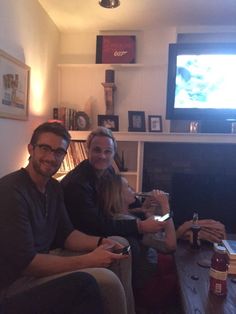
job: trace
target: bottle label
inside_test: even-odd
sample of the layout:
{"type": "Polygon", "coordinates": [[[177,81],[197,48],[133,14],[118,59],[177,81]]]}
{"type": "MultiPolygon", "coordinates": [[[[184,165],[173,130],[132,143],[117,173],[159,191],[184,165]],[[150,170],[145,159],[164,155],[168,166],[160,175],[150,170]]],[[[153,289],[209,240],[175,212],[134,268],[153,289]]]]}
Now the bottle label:
{"type": "Polygon", "coordinates": [[[216,283],[215,286],[215,293],[219,293],[218,294],[222,293],[222,284],[220,283],[216,283]]]}
{"type": "Polygon", "coordinates": [[[211,277],[217,280],[221,280],[226,281],[227,279],[227,272],[225,271],[220,271],[216,270],[213,268],[211,268],[210,271],[210,277],[211,277]]]}
{"type": "Polygon", "coordinates": [[[219,296],[225,296],[227,293],[227,281],[225,280],[218,280],[214,278],[210,277],[210,284],[209,288],[212,293],[219,296]]]}

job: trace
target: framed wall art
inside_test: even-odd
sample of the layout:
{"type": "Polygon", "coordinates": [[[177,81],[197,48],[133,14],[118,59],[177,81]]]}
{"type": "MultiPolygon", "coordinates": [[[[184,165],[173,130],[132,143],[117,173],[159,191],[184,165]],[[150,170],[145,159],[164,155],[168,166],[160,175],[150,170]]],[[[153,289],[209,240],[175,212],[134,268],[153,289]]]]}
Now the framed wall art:
{"type": "Polygon", "coordinates": [[[145,132],[146,128],[145,127],[145,115],[144,111],[128,111],[128,115],[129,125],[128,131],[139,132],[145,132]]]}
{"type": "Polygon", "coordinates": [[[98,35],[96,45],[96,63],[100,64],[101,63],[109,63],[113,64],[122,63],[135,63],[136,45],[136,37],[133,35],[98,35]]]}
{"type": "Polygon", "coordinates": [[[103,126],[112,130],[113,131],[119,131],[119,117],[116,115],[98,115],[98,126],[103,126]]]}
{"type": "Polygon", "coordinates": [[[0,117],[7,118],[23,120],[27,120],[28,116],[29,88],[30,67],[18,60],[8,54],[2,50],[0,50],[0,117]]]}
{"type": "Polygon", "coordinates": [[[149,132],[162,132],[162,117],[159,115],[150,115],[149,114],[148,119],[149,132]]]}

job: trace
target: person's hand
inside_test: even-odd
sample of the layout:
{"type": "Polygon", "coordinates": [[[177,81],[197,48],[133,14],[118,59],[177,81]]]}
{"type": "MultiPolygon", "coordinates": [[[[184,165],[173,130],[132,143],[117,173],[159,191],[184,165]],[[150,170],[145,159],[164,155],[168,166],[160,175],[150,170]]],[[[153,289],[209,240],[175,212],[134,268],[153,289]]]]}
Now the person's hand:
{"type": "MultiPolygon", "coordinates": [[[[212,242],[216,242],[218,243],[222,241],[222,239],[225,239],[226,237],[225,227],[221,222],[210,219],[201,219],[203,220],[198,220],[198,224],[201,228],[199,234],[199,238],[206,241],[212,242]]],[[[191,235],[191,232],[192,220],[183,223],[176,231],[177,238],[188,239],[190,239],[191,235]]]]}
{"type": "Polygon", "coordinates": [[[221,240],[226,238],[226,234],[225,227],[221,222],[210,219],[199,220],[199,224],[201,227],[200,237],[205,240],[209,239],[209,241],[214,242],[221,242],[221,240]]]}
{"type": "Polygon", "coordinates": [[[164,191],[158,190],[153,190],[151,195],[152,195],[153,200],[155,200],[155,202],[159,203],[161,207],[162,212],[162,216],[170,211],[169,206],[168,193],[167,195],[164,191]]]}
{"type": "Polygon", "coordinates": [[[137,221],[139,233],[156,233],[164,229],[166,224],[166,222],[161,222],[154,219],[154,216],[152,216],[144,220],[139,220],[137,221]]]}
{"type": "MultiPolygon", "coordinates": [[[[93,251],[87,254],[89,262],[89,266],[87,267],[108,267],[114,262],[118,260],[121,260],[129,258],[129,255],[125,255],[113,253],[112,251],[116,248],[118,248],[118,246],[116,245],[105,243],[107,244],[103,244],[98,247],[93,251]]],[[[120,248],[124,247],[118,243],[120,248]]]]}
{"type": "Polygon", "coordinates": [[[177,228],[176,233],[176,235],[177,239],[181,239],[188,240],[190,238],[191,230],[190,231],[192,224],[192,219],[191,221],[187,221],[185,222],[177,228]]]}
{"type": "Polygon", "coordinates": [[[221,223],[221,222],[211,219],[202,219],[198,221],[199,225],[202,227],[203,227],[219,230],[221,232],[225,233],[225,228],[224,224],[221,223]]]}
{"type": "Polygon", "coordinates": [[[207,241],[214,243],[216,242],[217,243],[221,243],[222,239],[224,239],[220,233],[212,231],[213,230],[205,229],[201,229],[199,233],[199,239],[207,241]]]}
{"type": "Polygon", "coordinates": [[[165,213],[169,212],[169,204],[168,195],[164,192],[160,190],[155,190],[155,189],[151,191],[149,196],[145,198],[145,199],[142,205],[142,209],[147,213],[147,216],[151,215],[156,214],[156,210],[154,209],[158,206],[159,207],[161,207],[161,211],[162,215],[167,214],[165,213]]]}

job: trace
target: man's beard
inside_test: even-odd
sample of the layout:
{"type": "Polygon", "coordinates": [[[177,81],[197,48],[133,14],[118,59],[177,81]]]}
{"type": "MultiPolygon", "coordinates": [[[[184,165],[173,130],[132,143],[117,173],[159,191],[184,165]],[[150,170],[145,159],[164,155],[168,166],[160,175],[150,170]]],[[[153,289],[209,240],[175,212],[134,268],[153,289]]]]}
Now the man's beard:
{"type": "Polygon", "coordinates": [[[38,174],[46,178],[50,178],[58,171],[59,167],[60,166],[55,167],[55,163],[53,162],[47,161],[49,162],[38,160],[40,161],[32,160],[32,164],[33,168],[37,174],[38,174]],[[42,168],[44,165],[45,164],[51,165],[51,169],[48,171],[42,170],[42,168]]]}

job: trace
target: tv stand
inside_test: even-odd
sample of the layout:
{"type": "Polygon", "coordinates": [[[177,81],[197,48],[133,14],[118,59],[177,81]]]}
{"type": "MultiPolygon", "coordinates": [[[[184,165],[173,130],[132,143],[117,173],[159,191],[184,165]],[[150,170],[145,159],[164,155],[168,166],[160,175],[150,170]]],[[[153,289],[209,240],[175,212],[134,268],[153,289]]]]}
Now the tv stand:
{"type": "Polygon", "coordinates": [[[232,121],[220,120],[200,120],[195,122],[198,122],[197,132],[192,132],[192,128],[191,125],[195,121],[191,120],[171,120],[170,123],[170,132],[179,133],[232,133],[232,121]]]}

